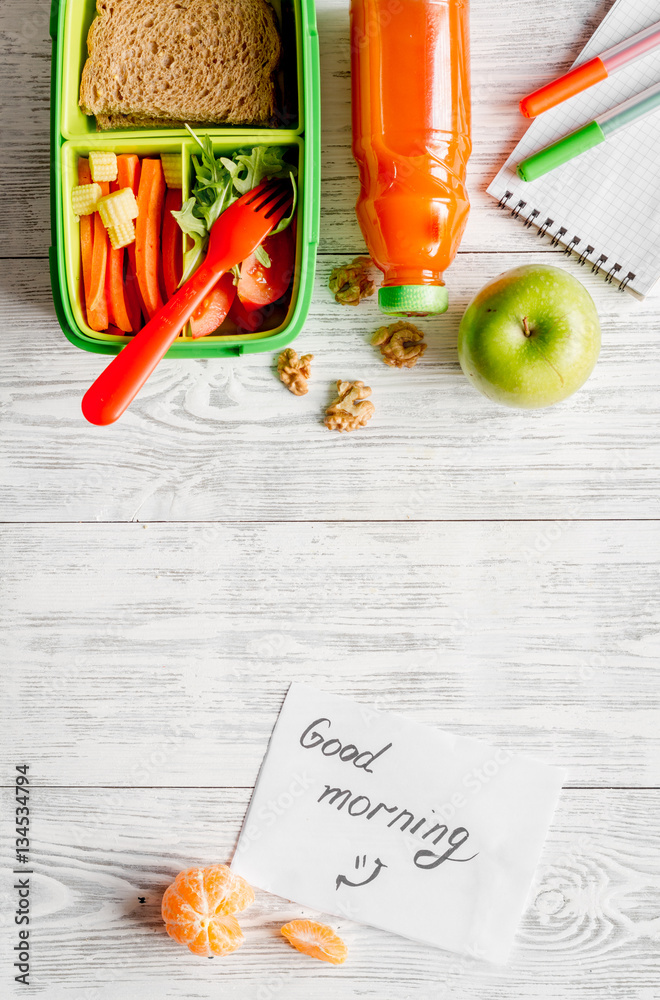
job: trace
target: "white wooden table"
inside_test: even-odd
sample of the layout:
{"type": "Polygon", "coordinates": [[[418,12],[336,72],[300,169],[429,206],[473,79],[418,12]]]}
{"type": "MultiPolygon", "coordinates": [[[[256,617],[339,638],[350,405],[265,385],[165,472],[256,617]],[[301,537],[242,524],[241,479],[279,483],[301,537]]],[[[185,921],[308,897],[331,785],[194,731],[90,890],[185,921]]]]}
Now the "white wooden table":
{"type": "MultiPolygon", "coordinates": [[[[449,275],[451,307],[446,317],[421,321],[431,347],[413,372],[389,370],[367,342],[381,318],[373,301],[355,309],[337,307],[326,289],[330,269],[364,249],[352,209],[358,186],[349,147],[350,87],[346,0],[318,0],[323,82],[323,203],[316,294],[299,347],[315,354],[311,392],[301,400],[285,392],[274,376],[274,357],[164,362],[119,425],[92,429],[79,416],[79,399],[104,362],[70,347],[57,326],[49,291],[48,155],[49,47],[46,0],[4,0],[0,7],[2,376],[3,708],[3,862],[13,863],[11,782],[15,763],[30,763],[33,830],[32,993],[53,1000],[98,1000],[229,997],[241,1000],[592,998],[658,997],[660,921],[658,642],[660,292],[639,305],[505,217],[483,192],[524,128],[516,100],[555,69],[565,69],[610,6],[610,0],[472,0],[474,147],[469,176],[473,210],[461,252],[449,275]],[[289,682],[295,678],[568,767],[570,772],[509,968],[497,969],[339,920],[351,957],[340,969],[295,956],[277,937],[280,925],[303,910],[262,893],[244,919],[250,942],[226,960],[201,961],[167,939],[158,915],[161,891],[182,867],[229,860],[273,723],[289,682]],[[454,343],[464,305],[485,280],[508,267],[531,261],[559,263],[585,282],[602,316],[603,350],[596,372],[577,396],[549,411],[519,412],[497,407],[475,393],[459,371],[454,343]],[[361,378],[373,387],[376,415],[368,427],[350,436],[330,433],[320,423],[334,378],[361,378]]],[[[1,930],[3,995],[24,995],[12,979],[15,890],[4,880],[1,930]]]]}

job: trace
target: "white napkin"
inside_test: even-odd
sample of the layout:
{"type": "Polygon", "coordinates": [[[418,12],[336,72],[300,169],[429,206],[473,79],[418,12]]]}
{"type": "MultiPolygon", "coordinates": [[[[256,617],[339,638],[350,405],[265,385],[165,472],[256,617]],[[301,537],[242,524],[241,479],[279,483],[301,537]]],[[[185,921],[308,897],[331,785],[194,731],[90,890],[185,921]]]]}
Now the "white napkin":
{"type": "Polygon", "coordinates": [[[254,886],[315,909],[378,927],[428,944],[502,964],[506,963],[566,771],[467,737],[456,736],[295,683],[288,692],[259,775],[231,868],[254,886]]]}

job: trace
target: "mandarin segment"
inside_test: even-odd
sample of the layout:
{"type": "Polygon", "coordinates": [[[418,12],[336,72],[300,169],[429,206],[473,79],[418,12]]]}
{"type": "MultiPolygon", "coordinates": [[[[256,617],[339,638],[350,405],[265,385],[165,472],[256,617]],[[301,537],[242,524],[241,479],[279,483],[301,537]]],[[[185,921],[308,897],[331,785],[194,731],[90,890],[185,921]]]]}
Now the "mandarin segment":
{"type": "Polygon", "coordinates": [[[230,915],[215,919],[209,926],[208,931],[209,946],[213,955],[221,956],[230,953],[240,947],[244,940],[243,933],[236,917],[230,915]]]}
{"type": "Polygon", "coordinates": [[[346,959],[348,952],[346,944],[329,926],[309,920],[294,920],[281,927],[281,933],[290,944],[299,951],[311,957],[337,965],[343,963],[346,959]]]}
{"type": "Polygon", "coordinates": [[[202,956],[222,956],[235,950],[244,942],[243,934],[234,914],[246,908],[254,899],[253,891],[247,882],[224,865],[216,865],[205,868],[193,868],[180,873],[164,893],[161,912],[168,934],[179,943],[186,944],[193,953],[202,956]]]}
{"type": "Polygon", "coordinates": [[[237,875],[224,865],[217,865],[203,869],[203,888],[215,914],[231,914],[242,911],[254,901],[254,893],[251,887],[242,877],[237,875]]]}

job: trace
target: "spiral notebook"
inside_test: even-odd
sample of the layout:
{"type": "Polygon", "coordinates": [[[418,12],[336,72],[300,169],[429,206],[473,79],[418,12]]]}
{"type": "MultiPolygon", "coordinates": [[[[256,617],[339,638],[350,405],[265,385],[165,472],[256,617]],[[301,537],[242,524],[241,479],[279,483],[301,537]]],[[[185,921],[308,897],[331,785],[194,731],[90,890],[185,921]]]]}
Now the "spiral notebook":
{"type": "MultiPolygon", "coordinates": [[[[534,227],[544,236],[578,256],[580,262],[603,274],[607,281],[643,299],[660,276],[660,112],[656,112],[603,143],[533,182],[521,182],[515,171],[516,163],[660,80],[660,51],[655,50],[583,93],[544,113],[532,124],[487,190],[505,210],[528,228],[534,227]]],[[[658,20],[660,7],[657,0],[617,0],[573,65],[584,62],[658,20]]],[[[550,68],[546,82],[561,73],[550,68]]]]}

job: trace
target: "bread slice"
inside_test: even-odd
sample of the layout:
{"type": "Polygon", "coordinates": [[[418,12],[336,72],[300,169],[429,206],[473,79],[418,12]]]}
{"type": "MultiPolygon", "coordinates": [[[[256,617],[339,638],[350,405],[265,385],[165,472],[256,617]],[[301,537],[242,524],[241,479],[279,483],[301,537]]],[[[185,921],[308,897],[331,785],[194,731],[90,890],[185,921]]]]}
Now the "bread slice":
{"type": "Polygon", "coordinates": [[[209,123],[197,121],[166,118],[155,118],[143,115],[125,114],[96,114],[97,131],[129,129],[160,128],[183,129],[186,123],[193,129],[208,127],[209,123]]]}
{"type": "Polygon", "coordinates": [[[81,76],[80,105],[87,115],[96,115],[99,128],[126,127],[131,124],[169,123],[186,121],[210,124],[267,124],[274,111],[273,75],[279,59],[281,46],[273,8],[264,0],[97,0],[97,15],[88,32],[88,57],[81,76]]]}

